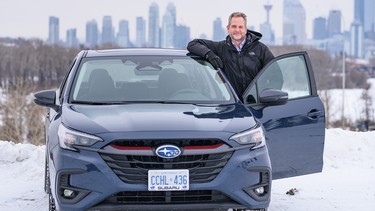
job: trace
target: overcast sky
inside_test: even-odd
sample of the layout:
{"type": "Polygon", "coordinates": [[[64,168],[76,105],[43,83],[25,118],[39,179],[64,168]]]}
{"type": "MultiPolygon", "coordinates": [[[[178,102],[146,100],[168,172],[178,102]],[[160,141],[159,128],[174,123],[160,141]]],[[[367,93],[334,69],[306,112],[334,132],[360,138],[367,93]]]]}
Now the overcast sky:
{"type": "MultiPolygon", "coordinates": [[[[117,32],[119,20],[124,19],[129,21],[130,36],[131,40],[135,40],[135,21],[137,16],[143,16],[148,22],[148,10],[152,2],[157,2],[159,6],[160,20],[161,21],[168,3],[173,2],[176,7],[177,19],[177,23],[186,25],[191,28],[191,38],[197,37],[201,34],[205,34],[211,39],[213,28],[213,20],[220,16],[224,27],[227,23],[227,19],[229,14],[235,11],[245,12],[248,16],[248,24],[255,27],[255,30],[259,30],[259,25],[266,21],[266,12],[262,6],[268,2],[273,5],[270,16],[271,22],[277,38],[281,37],[282,31],[282,4],[283,0],[0,0],[0,37],[22,37],[26,38],[37,37],[44,39],[48,38],[48,26],[49,16],[57,16],[60,20],[60,38],[65,39],[67,29],[76,28],[78,38],[83,41],[85,34],[85,26],[87,21],[94,19],[98,22],[98,26],[101,31],[103,16],[108,15],[112,16],[113,24],[117,32]]],[[[319,16],[328,17],[329,11],[334,9],[341,10],[344,15],[344,28],[348,29],[353,19],[354,4],[354,0],[300,0],[306,11],[306,30],[308,38],[311,38],[312,26],[312,22],[314,18],[319,16]]]]}

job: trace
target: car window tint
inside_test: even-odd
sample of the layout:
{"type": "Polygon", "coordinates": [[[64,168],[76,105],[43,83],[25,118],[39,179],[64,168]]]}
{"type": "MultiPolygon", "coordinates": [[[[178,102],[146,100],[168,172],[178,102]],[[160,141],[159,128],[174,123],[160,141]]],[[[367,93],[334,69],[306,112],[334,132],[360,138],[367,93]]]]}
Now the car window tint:
{"type": "Polygon", "coordinates": [[[301,55],[297,56],[289,57],[278,60],[273,63],[262,73],[257,80],[256,86],[252,86],[248,93],[247,102],[250,103],[258,103],[258,93],[260,93],[266,89],[278,89],[288,93],[288,98],[291,99],[308,96],[311,95],[309,79],[308,72],[305,61],[304,57],[301,55]]]}
{"type": "Polygon", "coordinates": [[[179,101],[213,103],[232,102],[234,99],[227,84],[217,74],[216,70],[212,69],[208,63],[203,61],[197,61],[188,57],[182,57],[170,58],[147,56],[137,57],[124,57],[92,59],[88,59],[81,64],[76,78],[72,96],[73,101],[108,102],[114,101],[118,102],[125,101],[179,101]]]}
{"type": "Polygon", "coordinates": [[[306,62],[303,55],[299,55],[280,59],[274,62],[263,71],[261,75],[257,79],[257,81],[253,87],[247,92],[248,94],[246,102],[251,104],[254,103],[258,103],[258,93],[260,93],[266,89],[278,89],[288,93],[288,98],[292,99],[309,96],[311,95],[311,91],[307,67],[306,66],[306,62]]]}
{"type": "Polygon", "coordinates": [[[311,95],[310,88],[308,73],[305,60],[303,56],[296,56],[283,59],[278,61],[277,64],[280,68],[282,73],[283,79],[283,84],[281,90],[287,92],[290,100],[299,97],[303,97],[311,95]]]}
{"type": "Polygon", "coordinates": [[[251,104],[259,102],[258,101],[258,97],[256,87],[257,86],[253,86],[250,90],[248,97],[247,95],[246,103],[247,103],[251,104]]]}
{"type": "Polygon", "coordinates": [[[64,78],[58,90],[59,103],[61,104],[63,100],[63,93],[66,89],[67,88],[66,85],[70,72],[73,68],[76,63],[77,59],[77,56],[73,61],[71,65],[69,70],[64,77],[64,78]]]}

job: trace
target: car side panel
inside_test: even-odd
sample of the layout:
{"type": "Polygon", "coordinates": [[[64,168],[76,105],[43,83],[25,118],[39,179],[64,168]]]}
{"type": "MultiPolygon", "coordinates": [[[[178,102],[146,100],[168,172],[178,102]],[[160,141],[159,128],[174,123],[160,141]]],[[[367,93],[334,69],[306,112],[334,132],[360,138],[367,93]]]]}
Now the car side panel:
{"type": "Polygon", "coordinates": [[[293,100],[284,105],[279,106],[267,107],[262,111],[252,109],[254,113],[263,124],[267,132],[267,141],[269,149],[273,175],[273,179],[277,179],[313,173],[322,172],[323,163],[324,133],[325,119],[321,115],[324,110],[322,103],[318,97],[312,97],[303,99],[293,100]],[[310,117],[315,111],[320,111],[317,116],[310,117]]]}

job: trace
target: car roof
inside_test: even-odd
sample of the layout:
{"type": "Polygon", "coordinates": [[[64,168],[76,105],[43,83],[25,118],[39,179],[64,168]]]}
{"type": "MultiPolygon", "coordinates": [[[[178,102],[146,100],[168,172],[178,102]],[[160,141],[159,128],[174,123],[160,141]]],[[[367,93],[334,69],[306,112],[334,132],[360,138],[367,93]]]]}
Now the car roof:
{"type": "Polygon", "coordinates": [[[119,56],[127,56],[131,55],[134,56],[147,55],[168,56],[185,56],[189,53],[187,50],[179,49],[156,48],[155,48],[125,48],[121,49],[116,49],[96,50],[86,50],[85,56],[83,57],[98,57],[119,56]]]}

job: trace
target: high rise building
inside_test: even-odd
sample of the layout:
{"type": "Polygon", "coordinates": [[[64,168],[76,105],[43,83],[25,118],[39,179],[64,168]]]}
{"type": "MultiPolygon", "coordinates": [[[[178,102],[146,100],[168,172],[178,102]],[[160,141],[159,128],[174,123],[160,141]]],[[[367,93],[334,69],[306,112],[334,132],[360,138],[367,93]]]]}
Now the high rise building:
{"type": "Polygon", "coordinates": [[[329,13],[327,20],[327,36],[328,40],[327,45],[327,49],[331,54],[336,55],[342,54],[344,52],[345,54],[349,54],[350,50],[348,46],[350,45],[349,33],[344,31],[342,31],[342,24],[340,23],[344,22],[344,18],[343,18],[340,10],[330,10],[329,13]]]}
{"type": "Polygon", "coordinates": [[[301,4],[299,0],[284,0],[283,3],[283,44],[288,45],[300,44],[304,44],[306,39],[306,17],[305,10],[302,4],[301,4]]]}
{"type": "Polygon", "coordinates": [[[267,4],[263,6],[266,11],[267,17],[266,22],[260,25],[260,32],[261,32],[263,36],[262,38],[262,42],[268,45],[274,45],[275,43],[275,37],[270,20],[270,12],[272,8],[272,6],[273,5],[267,4]]]}
{"type": "Polygon", "coordinates": [[[329,13],[329,14],[327,22],[327,29],[328,37],[332,37],[335,35],[341,34],[341,19],[342,19],[341,15],[341,11],[339,10],[331,10],[329,13]]]}
{"type": "Polygon", "coordinates": [[[185,48],[190,40],[190,28],[188,26],[182,25],[177,25],[176,28],[175,44],[175,48],[187,49],[185,48]]]}
{"type": "Polygon", "coordinates": [[[160,47],[160,36],[159,17],[159,7],[157,3],[153,2],[150,7],[149,9],[148,34],[148,46],[151,47],[160,47]]]}
{"type": "Polygon", "coordinates": [[[364,3],[364,22],[362,23],[363,25],[364,34],[365,38],[371,39],[371,40],[375,41],[375,0],[365,0],[364,3]]]}
{"type": "Polygon", "coordinates": [[[350,33],[351,37],[350,44],[350,53],[353,57],[358,58],[363,58],[367,55],[372,54],[373,50],[375,47],[375,4],[375,0],[354,0],[354,20],[351,26],[350,33]]]}
{"type": "Polygon", "coordinates": [[[351,41],[350,42],[350,54],[355,58],[363,58],[363,30],[362,25],[359,20],[355,20],[351,25],[350,34],[351,41]]]}
{"type": "Polygon", "coordinates": [[[161,40],[161,47],[166,48],[173,48],[175,44],[175,40],[176,20],[176,9],[174,4],[173,3],[169,3],[165,12],[162,23],[161,40]]]}
{"type": "Polygon", "coordinates": [[[66,47],[69,48],[76,48],[80,45],[79,44],[77,37],[77,30],[74,28],[70,29],[68,29],[66,35],[66,47]]]}
{"type": "Polygon", "coordinates": [[[129,29],[129,24],[127,20],[121,20],[119,23],[119,30],[117,36],[117,44],[121,47],[130,47],[131,45],[130,46],[129,29]]]}
{"type": "Polygon", "coordinates": [[[136,20],[136,47],[143,47],[145,46],[146,38],[146,25],[145,21],[143,17],[137,17],[136,20]]]}
{"type": "Polygon", "coordinates": [[[224,28],[223,28],[221,19],[219,17],[215,19],[213,23],[213,40],[216,41],[224,40],[226,36],[226,34],[224,28]]]}
{"type": "Polygon", "coordinates": [[[113,28],[112,21],[112,17],[110,16],[105,16],[103,17],[102,32],[102,37],[101,44],[113,44],[114,38],[113,28]]]}
{"type": "Polygon", "coordinates": [[[327,23],[326,18],[322,17],[318,17],[314,19],[313,24],[313,39],[316,40],[322,40],[327,38],[327,23]]]}
{"type": "Polygon", "coordinates": [[[364,11],[365,7],[364,6],[364,1],[366,0],[355,0],[354,3],[354,20],[358,23],[356,24],[361,23],[363,24],[364,22],[364,11]]]}
{"type": "Polygon", "coordinates": [[[86,23],[86,41],[85,46],[86,46],[92,49],[97,47],[98,43],[98,33],[99,33],[97,24],[96,20],[91,20],[86,23]]]}
{"type": "Polygon", "coordinates": [[[51,16],[49,18],[49,29],[48,40],[48,44],[52,45],[59,44],[59,18],[51,16]]]}

